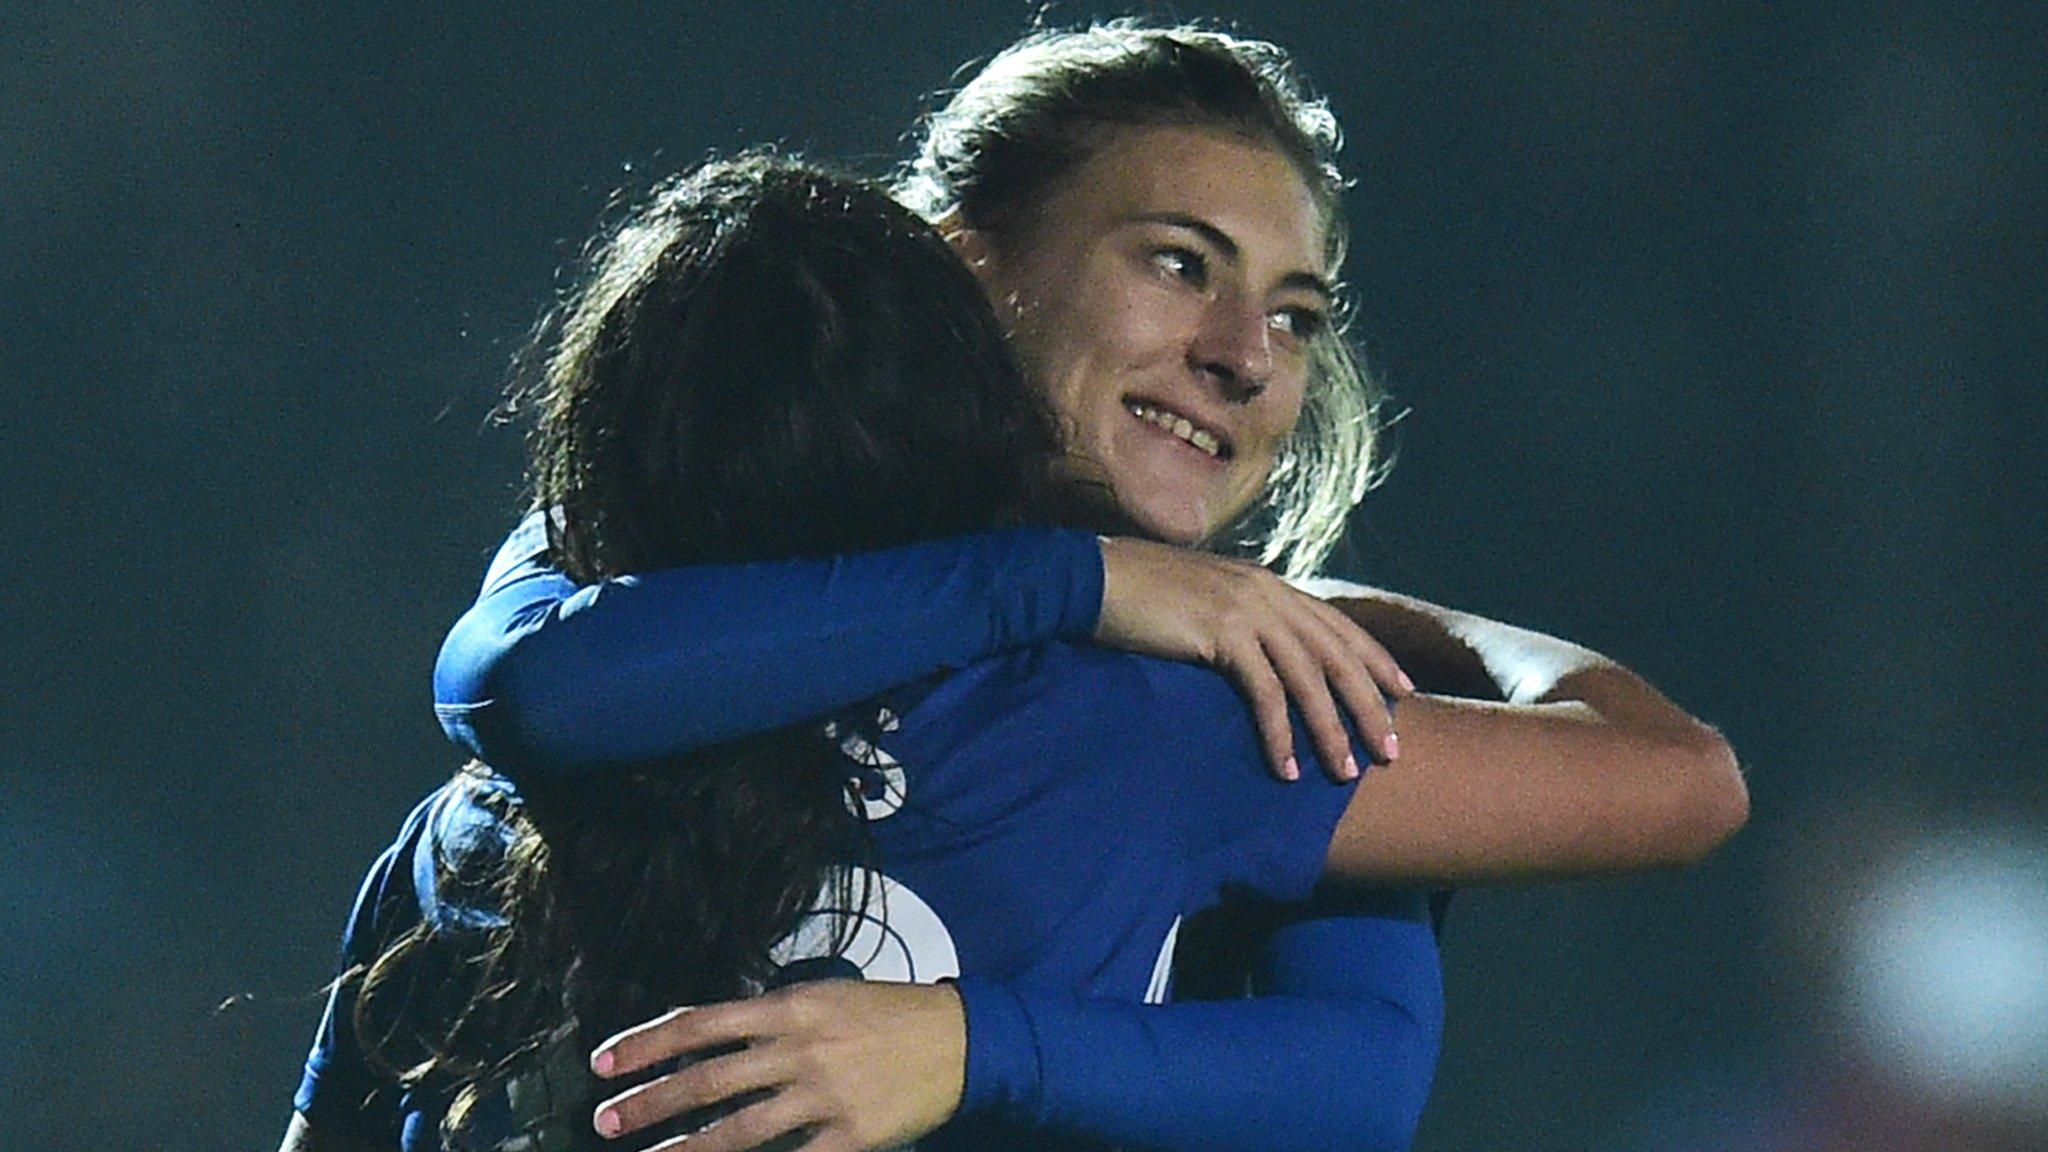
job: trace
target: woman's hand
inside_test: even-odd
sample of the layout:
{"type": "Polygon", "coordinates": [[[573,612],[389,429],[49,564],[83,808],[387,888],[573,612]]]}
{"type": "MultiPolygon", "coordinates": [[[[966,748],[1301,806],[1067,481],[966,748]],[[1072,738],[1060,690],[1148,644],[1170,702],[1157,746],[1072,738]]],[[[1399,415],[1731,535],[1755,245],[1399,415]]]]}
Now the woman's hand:
{"type": "Polygon", "coordinates": [[[1345,614],[1254,564],[1136,539],[1105,536],[1102,541],[1105,581],[1096,639],[1107,646],[1213,667],[1231,678],[1247,698],[1275,775],[1291,780],[1299,777],[1288,713],[1290,699],[1298,709],[1329,775],[1341,781],[1356,778],[1359,771],[1338,712],[1341,703],[1376,759],[1391,763],[1399,749],[1385,695],[1412,694],[1414,685],[1383,646],[1345,614]]]}
{"type": "Polygon", "coordinates": [[[700,1132],[661,1143],[657,1151],[685,1145],[693,1152],[740,1152],[799,1131],[804,1136],[776,1147],[819,1152],[865,1152],[905,1145],[944,1123],[958,1107],[964,1086],[965,1024],[959,996],[950,986],[827,980],[797,984],[754,999],[680,1009],[604,1041],[592,1054],[591,1067],[604,1079],[630,1074],[669,1059],[744,1044],[745,1048],[704,1058],[607,1099],[596,1108],[595,1127],[609,1139],[736,1097],[755,1097],[700,1132]]]}

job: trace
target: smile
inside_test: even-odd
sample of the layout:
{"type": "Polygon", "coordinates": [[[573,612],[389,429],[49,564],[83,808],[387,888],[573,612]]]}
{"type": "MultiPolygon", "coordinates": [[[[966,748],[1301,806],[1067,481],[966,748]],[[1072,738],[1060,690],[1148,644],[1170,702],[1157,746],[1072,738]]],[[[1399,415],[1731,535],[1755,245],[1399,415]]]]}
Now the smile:
{"type": "Polygon", "coordinates": [[[1192,421],[1185,416],[1145,401],[1125,400],[1125,406],[1132,415],[1177,438],[1213,459],[1228,460],[1232,454],[1231,447],[1221,435],[1192,421]]]}

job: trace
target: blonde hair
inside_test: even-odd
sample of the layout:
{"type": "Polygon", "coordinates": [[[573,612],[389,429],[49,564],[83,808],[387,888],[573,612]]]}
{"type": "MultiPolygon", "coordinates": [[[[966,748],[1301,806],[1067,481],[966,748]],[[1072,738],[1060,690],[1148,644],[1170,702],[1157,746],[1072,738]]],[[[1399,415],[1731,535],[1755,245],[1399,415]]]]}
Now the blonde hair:
{"type": "Polygon", "coordinates": [[[1259,563],[1294,578],[1316,575],[1342,536],[1350,513],[1384,476],[1392,458],[1382,453],[1384,390],[1341,329],[1320,335],[1312,348],[1307,389],[1300,418],[1276,460],[1265,487],[1247,518],[1255,528],[1237,531],[1221,543],[1255,557],[1259,563]]]}

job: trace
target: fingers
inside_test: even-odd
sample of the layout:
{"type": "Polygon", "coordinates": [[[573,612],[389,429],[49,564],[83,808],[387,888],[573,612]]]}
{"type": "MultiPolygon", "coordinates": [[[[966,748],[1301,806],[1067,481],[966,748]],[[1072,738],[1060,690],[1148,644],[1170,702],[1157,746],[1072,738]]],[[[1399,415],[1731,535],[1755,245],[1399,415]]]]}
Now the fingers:
{"type": "Polygon", "coordinates": [[[1263,651],[1285,686],[1287,695],[1299,710],[1305,727],[1327,774],[1340,781],[1355,779],[1359,771],[1327,680],[1328,673],[1322,660],[1296,637],[1280,635],[1263,644],[1263,651]]]}
{"type": "Polygon", "coordinates": [[[620,1076],[626,1068],[646,1068],[666,1055],[695,1055],[695,1062],[628,1089],[597,1106],[592,1121],[599,1134],[611,1138],[721,1106],[730,1113],[686,1138],[691,1150],[768,1147],[780,1152],[848,1152],[906,1145],[949,1119],[958,1106],[964,1072],[965,1027],[958,995],[952,989],[831,980],[799,984],[751,1000],[675,1012],[606,1041],[591,1062],[620,1076]]]}
{"type": "Polygon", "coordinates": [[[611,1037],[593,1051],[590,1063],[595,1074],[607,1078],[628,1074],[683,1055],[745,1040],[755,1034],[759,1001],[742,1001],[715,1005],[680,1008],[611,1037]]]}
{"type": "Polygon", "coordinates": [[[1394,725],[1392,710],[1380,687],[1355,664],[1340,662],[1330,669],[1331,683],[1346,713],[1350,715],[1367,746],[1375,750],[1380,763],[1393,763],[1400,755],[1399,738],[1394,725]]]}
{"type": "Polygon", "coordinates": [[[1399,698],[1414,694],[1415,686],[1392,656],[1377,640],[1336,607],[1302,593],[1313,605],[1322,629],[1320,639],[1324,671],[1339,703],[1352,720],[1371,755],[1380,762],[1390,763],[1399,757],[1399,742],[1388,697],[1399,698]]]}
{"type": "Polygon", "coordinates": [[[1340,717],[1349,714],[1365,756],[1384,763],[1398,758],[1399,744],[1381,682],[1392,683],[1394,693],[1412,692],[1412,684],[1384,648],[1337,609],[1291,587],[1280,584],[1280,594],[1291,630],[1270,632],[1262,645],[1283,684],[1287,697],[1295,704],[1328,776],[1340,783],[1358,778],[1360,766],[1340,717]]]}
{"type": "Polygon", "coordinates": [[[1343,717],[1350,717],[1366,757],[1388,763],[1398,757],[1399,744],[1385,697],[1411,695],[1414,685],[1385,647],[1339,609],[1293,587],[1269,571],[1243,561],[1194,554],[1156,543],[1105,538],[1101,542],[1105,567],[1104,601],[1096,634],[1101,643],[1167,658],[1207,663],[1229,674],[1249,702],[1266,757],[1277,778],[1298,780],[1300,772],[1288,710],[1290,702],[1299,709],[1307,735],[1330,776],[1342,782],[1358,777],[1358,756],[1344,730],[1343,717]]]}
{"type": "Polygon", "coordinates": [[[612,1138],[676,1118],[724,1101],[777,1088],[790,1078],[787,1062],[772,1045],[704,1060],[636,1086],[597,1105],[592,1123],[600,1135],[612,1138]]]}
{"type": "Polygon", "coordinates": [[[1307,593],[1298,593],[1311,602],[1319,616],[1384,694],[1398,698],[1411,695],[1417,690],[1414,683],[1387,649],[1358,623],[1340,609],[1307,593]]]}
{"type": "Polygon", "coordinates": [[[1222,653],[1218,665],[1236,684],[1247,700],[1270,767],[1277,778],[1289,781],[1299,780],[1299,767],[1292,748],[1292,729],[1288,708],[1288,692],[1261,644],[1254,640],[1248,640],[1222,653]]]}
{"type": "MultiPolygon", "coordinates": [[[[697,1132],[673,1138],[649,1151],[686,1147],[692,1152],[743,1152],[754,1149],[812,1125],[818,1118],[801,1095],[789,1091],[762,1098],[718,1120],[697,1132]]],[[[812,1147],[809,1141],[776,1142],[777,1150],[812,1147]]]]}
{"type": "MultiPolygon", "coordinates": [[[[1339,705],[1350,716],[1364,744],[1378,762],[1390,763],[1399,757],[1399,743],[1387,697],[1411,695],[1414,686],[1382,646],[1340,612],[1318,601],[1326,625],[1323,670],[1339,705]]],[[[1355,778],[1354,771],[1344,778],[1355,778]]]]}

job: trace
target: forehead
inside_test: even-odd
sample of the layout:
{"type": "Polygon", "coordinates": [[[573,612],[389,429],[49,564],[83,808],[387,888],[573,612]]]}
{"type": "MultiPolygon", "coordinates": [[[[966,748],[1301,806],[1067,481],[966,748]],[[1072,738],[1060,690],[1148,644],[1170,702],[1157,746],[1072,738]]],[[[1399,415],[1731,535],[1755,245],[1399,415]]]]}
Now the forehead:
{"type": "Polygon", "coordinates": [[[1245,251],[1248,264],[1285,265],[1284,271],[1324,272],[1325,216],[1292,161],[1276,148],[1218,127],[1120,127],[1110,132],[1046,203],[1045,225],[1099,232],[1151,218],[1181,216],[1196,218],[1224,233],[1245,251]]]}

